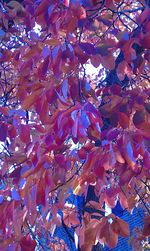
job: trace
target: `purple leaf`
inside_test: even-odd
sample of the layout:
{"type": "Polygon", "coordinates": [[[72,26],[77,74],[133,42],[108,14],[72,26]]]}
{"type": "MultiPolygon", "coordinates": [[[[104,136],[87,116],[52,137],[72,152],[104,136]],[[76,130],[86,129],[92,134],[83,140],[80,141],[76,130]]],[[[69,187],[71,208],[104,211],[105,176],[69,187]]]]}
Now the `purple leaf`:
{"type": "Polygon", "coordinates": [[[29,170],[29,167],[27,166],[23,166],[20,172],[21,177],[27,170],[29,170]]]}
{"type": "Polygon", "coordinates": [[[42,51],[42,56],[44,59],[48,56],[50,55],[50,50],[48,46],[45,46],[42,51]]]}
{"type": "Polygon", "coordinates": [[[88,127],[90,124],[89,118],[88,117],[84,111],[82,111],[81,118],[81,120],[83,127],[88,128],[88,127]]]}
{"type": "Polygon", "coordinates": [[[7,128],[8,128],[7,124],[3,123],[0,125],[0,141],[4,142],[6,140],[7,134],[7,128]]]}
{"type": "Polygon", "coordinates": [[[96,54],[96,51],[94,45],[90,43],[80,43],[80,46],[85,53],[90,54],[96,54]]]}
{"type": "Polygon", "coordinates": [[[38,41],[39,39],[39,35],[35,32],[31,31],[30,33],[30,37],[32,41],[38,41]]]}
{"type": "Polygon", "coordinates": [[[56,4],[51,4],[48,8],[48,12],[49,18],[53,12],[54,8],[55,10],[56,4]]]}
{"type": "Polygon", "coordinates": [[[14,116],[12,115],[16,114],[23,117],[24,116],[26,116],[26,111],[25,111],[21,109],[17,110],[13,109],[15,110],[11,109],[13,110],[9,110],[9,116],[14,116]]]}
{"type": "Polygon", "coordinates": [[[58,97],[62,104],[67,105],[66,101],[63,96],[62,96],[56,91],[58,97]]]}
{"type": "Polygon", "coordinates": [[[71,116],[74,121],[74,123],[72,129],[72,136],[75,138],[77,138],[78,124],[78,119],[77,115],[78,111],[76,110],[77,111],[73,111],[71,114],[71,116]]]}
{"type": "Polygon", "coordinates": [[[0,30],[0,37],[2,37],[6,34],[5,33],[1,28],[0,30]]]}
{"type": "Polygon", "coordinates": [[[24,185],[26,184],[26,180],[25,179],[21,179],[19,185],[19,189],[23,189],[24,185]]]}
{"type": "Polygon", "coordinates": [[[48,169],[50,166],[51,165],[47,162],[45,162],[43,166],[44,166],[45,169],[48,169]]]}
{"type": "Polygon", "coordinates": [[[3,195],[0,195],[0,205],[3,201],[3,195]]]}
{"type": "Polygon", "coordinates": [[[42,72],[41,70],[42,76],[45,76],[47,72],[49,64],[49,56],[47,56],[44,60],[42,67],[42,72]]]}
{"type": "Polygon", "coordinates": [[[88,111],[94,114],[96,116],[94,117],[99,117],[99,114],[95,107],[90,103],[86,103],[84,107],[84,110],[87,111],[88,111]]]}
{"type": "Polygon", "coordinates": [[[59,53],[60,46],[56,46],[52,51],[52,55],[53,63],[55,64],[57,59],[58,51],[59,53]]]}
{"type": "Polygon", "coordinates": [[[126,32],[124,32],[122,38],[123,40],[128,41],[129,39],[129,34],[126,32]]]}
{"type": "Polygon", "coordinates": [[[111,141],[112,140],[116,139],[120,132],[121,131],[119,131],[115,129],[110,129],[107,133],[106,138],[107,136],[107,139],[111,141]]]}
{"type": "Polygon", "coordinates": [[[5,186],[4,181],[3,183],[3,179],[2,181],[1,179],[0,190],[3,190],[5,186]]]}
{"type": "Polygon", "coordinates": [[[85,88],[88,93],[91,89],[91,87],[89,83],[87,81],[85,84],[85,88]]]}
{"type": "Polygon", "coordinates": [[[46,136],[45,141],[46,145],[49,146],[53,143],[53,139],[52,134],[51,136],[50,134],[46,136]]]}
{"type": "Polygon", "coordinates": [[[127,155],[129,156],[130,160],[133,160],[131,161],[135,162],[135,160],[133,156],[133,151],[132,146],[130,140],[127,144],[126,149],[127,155]]]}
{"type": "Polygon", "coordinates": [[[20,200],[20,196],[18,192],[13,188],[11,192],[12,199],[16,201],[19,201],[20,200]]]}
{"type": "Polygon", "coordinates": [[[68,80],[64,80],[62,86],[62,92],[65,99],[67,99],[68,83],[68,80]]]}

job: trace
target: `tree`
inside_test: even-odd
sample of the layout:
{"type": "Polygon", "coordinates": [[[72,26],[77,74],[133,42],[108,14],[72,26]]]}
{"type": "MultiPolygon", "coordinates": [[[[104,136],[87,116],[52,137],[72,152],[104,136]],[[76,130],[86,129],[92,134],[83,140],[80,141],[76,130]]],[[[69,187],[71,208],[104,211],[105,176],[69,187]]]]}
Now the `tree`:
{"type": "Polygon", "coordinates": [[[133,247],[137,250],[141,250],[141,246],[150,234],[149,183],[149,140],[150,136],[149,117],[150,107],[149,103],[150,37],[150,1],[114,0],[61,0],[33,0],[15,1],[2,1],[0,8],[0,43],[1,47],[0,56],[0,133],[1,149],[0,158],[1,162],[0,175],[0,250],[35,250],[36,245],[41,250],[67,250],[66,244],[52,235],[56,226],[64,226],[67,232],[69,227],[74,229],[76,246],[82,251],[91,251],[96,240],[112,248],[116,246],[118,241],[118,236],[126,237],[130,235],[128,223],[112,214],[106,215],[104,205],[114,208],[118,200],[123,209],[131,212],[136,207],[142,207],[144,211],[144,228],[136,230],[136,242],[131,240],[133,247]],[[68,203],[71,192],[76,197],[83,197],[84,201],[82,209],[68,203]],[[96,68],[100,67],[99,74],[93,78],[88,74],[86,68],[90,63],[96,68]],[[92,190],[93,200],[89,195],[92,190]],[[44,245],[41,240],[44,235],[44,245]],[[37,33],[35,26],[39,29],[37,33]]]}

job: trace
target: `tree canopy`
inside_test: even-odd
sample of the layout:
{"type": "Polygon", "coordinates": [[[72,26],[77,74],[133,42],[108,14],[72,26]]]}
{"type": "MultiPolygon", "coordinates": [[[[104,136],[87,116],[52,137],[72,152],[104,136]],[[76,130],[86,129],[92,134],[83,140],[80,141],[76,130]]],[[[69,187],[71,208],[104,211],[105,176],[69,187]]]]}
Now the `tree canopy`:
{"type": "Polygon", "coordinates": [[[76,247],[82,251],[91,251],[93,246],[98,242],[102,243],[110,248],[114,248],[117,244],[119,236],[129,237],[134,251],[142,250],[150,233],[149,185],[150,171],[149,167],[150,159],[149,141],[150,137],[150,106],[149,102],[150,86],[150,2],[146,0],[81,0],[33,0],[15,1],[1,1],[0,6],[0,160],[0,250],[28,251],[40,250],[68,250],[66,243],[54,235],[56,226],[64,226],[73,229],[76,247]],[[136,208],[142,208],[144,215],[144,227],[135,229],[135,236],[131,236],[128,223],[112,213],[105,215],[106,205],[110,208],[114,208],[118,200],[123,209],[131,213],[136,208]],[[71,195],[84,198],[83,207],[79,209],[75,203],[68,203],[71,195]],[[91,66],[97,68],[97,74],[92,74],[91,66]],[[95,197],[88,196],[90,188],[95,197]],[[41,241],[44,235],[45,242],[41,241]]]}

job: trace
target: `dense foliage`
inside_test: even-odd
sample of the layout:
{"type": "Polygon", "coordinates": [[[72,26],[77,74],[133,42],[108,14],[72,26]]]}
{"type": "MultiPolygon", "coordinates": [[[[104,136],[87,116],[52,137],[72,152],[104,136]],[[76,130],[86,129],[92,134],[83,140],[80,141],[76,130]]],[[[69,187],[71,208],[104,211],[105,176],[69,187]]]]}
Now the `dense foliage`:
{"type": "Polygon", "coordinates": [[[22,1],[1,1],[0,6],[0,140],[1,144],[0,151],[0,250],[33,251],[37,245],[39,250],[68,250],[67,245],[53,234],[57,225],[72,228],[75,232],[75,243],[80,251],[91,251],[94,244],[98,241],[111,248],[116,247],[119,236],[125,237],[129,236],[134,250],[141,250],[150,234],[149,183],[150,172],[149,167],[150,156],[149,151],[150,128],[149,121],[150,106],[149,102],[150,84],[150,2],[145,0],[101,0],[26,0],[22,1]],[[104,204],[111,208],[115,207],[118,200],[123,208],[131,213],[135,207],[141,207],[144,211],[144,228],[137,227],[134,238],[130,235],[128,223],[112,214],[106,215],[104,204]],[[71,204],[67,201],[71,194],[78,195],[84,198],[83,208],[79,210],[76,205],[71,204]],[[96,199],[86,199],[90,186],[96,199]],[[92,66],[98,69],[96,75],[91,73],[92,66]],[[91,210],[85,210],[88,206],[91,210]]]}

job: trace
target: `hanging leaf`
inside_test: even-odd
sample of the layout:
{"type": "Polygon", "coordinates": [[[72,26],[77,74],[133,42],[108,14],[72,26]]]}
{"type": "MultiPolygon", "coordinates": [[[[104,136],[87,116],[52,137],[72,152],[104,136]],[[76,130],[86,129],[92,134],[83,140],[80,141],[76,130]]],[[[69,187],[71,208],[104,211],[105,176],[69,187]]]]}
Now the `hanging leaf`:
{"type": "Polygon", "coordinates": [[[128,237],[130,233],[129,226],[126,222],[119,218],[115,218],[112,223],[111,226],[112,226],[112,230],[119,235],[121,235],[123,237],[128,237]]]}
{"type": "Polygon", "coordinates": [[[144,227],[142,233],[144,237],[149,237],[150,235],[150,216],[145,216],[144,219],[144,227]]]}

